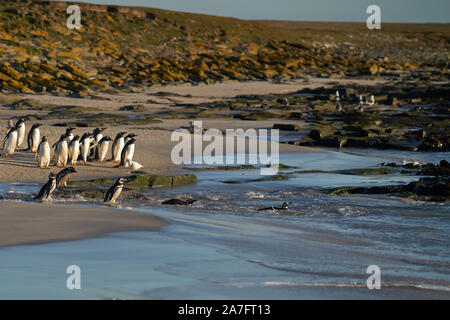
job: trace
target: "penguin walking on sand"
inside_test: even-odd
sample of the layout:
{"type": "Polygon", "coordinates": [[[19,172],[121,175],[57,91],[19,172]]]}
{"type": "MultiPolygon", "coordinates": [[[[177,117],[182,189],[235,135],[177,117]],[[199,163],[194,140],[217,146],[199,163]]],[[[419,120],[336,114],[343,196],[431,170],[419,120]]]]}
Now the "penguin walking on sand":
{"type": "Polygon", "coordinates": [[[37,149],[36,158],[38,165],[41,169],[45,169],[44,168],[48,169],[50,164],[51,158],[51,148],[46,136],[43,136],[41,142],[38,147],[37,149]]]}
{"type": "Polygon", "coordinates": [[[66,139],[67,138],[65,134],[63,135],[62,135],[60,139],[55,145],[56,145],[55,150],[55,162],[57,167],[66,167],[68,160],[68,145],[66,139]]]}
{"type": "Polygon", "coordinates": [[[18,128],[17,145],[18,148],[22,148],[24,140],[25,140],[26,130],[25,122],[24,118],[22,118],[17,121],[16,126],[18,128]]]}
{"type": "Polygon", "coordinates": [[[74,136],[72,132],[76,129],[71,127],[69,128],[67,128],[65,134],[66,138],[65,139],[68,145],[69,145],[72,140],[73,140],[74,136]]]}
{"type": "Polygon", "coordinates": [[[275,206],[259,209],[259,211],[264,211],[268,210],[277,211],[289,211],[289,205],[293,204],[290,202],[284,202],[281,207],[273,207],[275,206]]]}
{"type": "Polygon", "coordinates": [[[126,178],[118,178],[116,182],[114,184],[107,192],[105,196],[104,201],[106,203],[111,204],[115,203],[118,198],[123,190],[124,184],[127,180],[126,178]]]}
{"type": "Polygon", "coordinates": [[[136,139],[132,138],[125,144],[125,145],[122,151],[121,156],[121,161],[119,167],[124,166],[126,167],[124,168],[129,168],[129,163],[132,163],[133,161],[134,154],[135,150],[135,145],[136,139]]]}
{"type": "Polygon", "coordinates": [[[40,131],[39,127],[43,125],[39,123],[35,123],[30,130],[27,137],[27,142],[28,146],[27,151],[29,151],[36,154],[38,146],[40,142],[40,131]]]}
{"type": "Polygon", "coordinates": [[[69,161],[71,165],[76,166],[80,152],[80,136],[78,135],[76,135],[71,141],[68,146],[68,155],[69,161]]]}
{"type": "Polygon", "coordinates": [[[71,177],[74,173],[77,173],[76,169],[72,167],[68,167],[60,171],[56,176],[56,184],[57,188],[62,188],[67,187],[67,183],[71,177]]]}
{"type": "Polygon", "coordinates": [[[128,133],[126,132],[119,132],[116,136],[113,142],[112,149],[112,161],[117,162],[115,163],[120,163],[121,153],[125,144],[125,140],[124,136],[128,133]]]}
{"type": "Polygon", "coordinates": [[[86,164],[90,149],[91,139],[92,134],[90,133],[84,133],[80,141],[80,148],[81,160],[82,160],[84,164],[86,164]]]}
{"type": "Polygon", "coordinates": [[[4,139],[2,150],[3,148],[2,157],[4,157],[8,156],[12,159],[17,145],[18,131],[19,130],[18,126],[13,126],[7,133],[4,139]]]}
{"type": "Polygon", "coordinates": [[[56,180],[56,176],[53,172],[49,174],[49,179],[47,183],[43,185],[38,194],[33,198],[36,200],[41,201],[45,201],[50,200],[52,195],[56,189],[57,185],[56,180]]]}
{"type": "Polygon", "coordinates": [[[110,142],[112,140],[110,137],[106,136],[101,139],[98,144],[98,160],[101,164],[106,158],[110,142]]]}

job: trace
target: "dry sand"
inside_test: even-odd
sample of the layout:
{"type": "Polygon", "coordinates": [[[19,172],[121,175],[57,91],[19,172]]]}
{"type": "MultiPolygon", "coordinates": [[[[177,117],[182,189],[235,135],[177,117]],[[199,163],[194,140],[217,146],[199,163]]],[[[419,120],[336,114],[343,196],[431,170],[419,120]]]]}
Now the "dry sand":
{"type": "Polygon", "coordinates": [[[149,213],[134,212],[110,208],[100,208],[83,206],[48,204],[2,201],[0,213],[0,247],[19,245],[66,241],[97,237],[109,233],[123,231],[157,231],[169,223],[149,213]]]}

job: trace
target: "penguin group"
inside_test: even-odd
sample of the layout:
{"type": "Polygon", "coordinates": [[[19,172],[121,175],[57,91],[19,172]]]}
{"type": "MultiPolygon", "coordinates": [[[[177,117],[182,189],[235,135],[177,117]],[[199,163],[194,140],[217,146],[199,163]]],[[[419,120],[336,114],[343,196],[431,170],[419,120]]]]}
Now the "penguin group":
{"type": "Polygon", "coordinates": [[[75,128],[70,127],[66,129],[65,133],[61,135],[58,141],[51,145],[48,139],[44,134],[41,139],[40,123],[34,123],[26,136],[26,127],[24,118],[20,118],[15,124],[10,120],[8,123],[8,130],[3,140],[1,157],[14,157],[15,150],[22,147],[27,136],[27,148],[24,150],[36,154],[35,159],[38,166],[42,169],[48,169],[52,162],[58,167],[65,168],[69,165],[74,166],[80,163],[85,164],[89,161],[97,161],[101,163],[108,161],[113,161],[118,164],[116,167],[122,167],[135,171],[140,170],[143,166],[134,160],[135,146],[137,135],[133,133],[119,132],[114,139],[103,134],[107,128],[96,128],[91,132],[87,132],[82,135],[74,135],[75,128]],[[112,142],[111,154],[111,158],[108,159],[108,152],[112,142]]]}

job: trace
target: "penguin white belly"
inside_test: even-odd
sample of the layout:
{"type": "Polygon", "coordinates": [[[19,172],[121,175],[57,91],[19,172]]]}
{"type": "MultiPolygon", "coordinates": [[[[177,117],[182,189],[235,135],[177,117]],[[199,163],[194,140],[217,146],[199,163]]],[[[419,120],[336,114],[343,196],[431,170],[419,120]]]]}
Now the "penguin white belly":
{"type": "Polygon", "coordinates": [[[75,141],[72,146],[71,151],[71,164],[76,166],[77,162],[80,152],[80,146],[79,141],[75,141]]]}
{"type": "Polygon", "coordinates": [[[17,131],[12,131],[14,132],[11,132],[5,145],[3,154],[7,156],[8,155],[12,156],[14,153],[17,143],[17,139],[18,135],[17,131]]]}
{"type": "Polygon", "coordinates": [[[109,146],[109,141],[104,141],[99,147],[99,161],[102,162],[105,160],[109,146]]]}
{"type": "Polygon", "coordinates": [[[124,138],[120,138],[117,143],[115,147],[114,156],[114,161],[116,162],[120,162],[121,158],[121,154],[123,149],[125,145],[125,143],[124,138]]]}
{"type": "Polygon", "coordinates": [[[74,136],[75,135],[71,134],[65,138],[65,141],[67,142],[68,146],[72,140],[73,140],[74,136]]]}
{"type": "Polygon", "coordinates": [[[25,132],[26,130],[25,125],[26,124],[22,123],[19,128],[18,131],[17,141],[17,145],[18,147],[22,147],[23,142],[25,138],[25,132]]]}
{"type": "Polygon", "coordinates": [[[110,199],[109,203],[115,203],[116,201],[119,197],[121,193],[123,188],[121,187],[120,187],[116,189],[112,196],[111,201],[110,199]]]}
{"type": "Polygon", "coordinates": [[[64,140],[57,144],[56,153],[56,164],[59,168],[60,166],[64,167],[67,165],[68,153],[68,149],[67,142],[64,140]]]}
{"type": "Polygon", "coordinates": [[[81,147],[81,154],[83,162],[86,163],[90,147],[90,139],[85,139],[81,147]]]}
{"type": "Polygon", "coordinates": [[[134,156],[135,146],[136,145],[132,144],[128,146],[127,151],[125,155],[125,163],[129,162],[131,163],[133,159],[134,156]]]}
{"type": "Polygon", "coordinates": [[[50,162],[50,146],[48,142],[45,142],[40,144],[37,154],[37,160],[39,167],[43,168],[47,168],[49,166],[50,162]]]}
{"type": "Polygon", "coordinates": [[[34,152],[36,152],[39,144],[40,138],[40,132],[39,128],[37,128],[33,131],[32,140],[32,147],[31,151],[34,152]]]}

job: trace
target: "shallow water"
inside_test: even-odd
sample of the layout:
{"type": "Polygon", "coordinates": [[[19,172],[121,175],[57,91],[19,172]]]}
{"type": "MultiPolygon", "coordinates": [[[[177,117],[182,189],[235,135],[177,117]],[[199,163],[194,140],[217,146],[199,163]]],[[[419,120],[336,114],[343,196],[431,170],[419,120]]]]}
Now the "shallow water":
{"type": "MultiPolygon", "coordinates": [[[[382,195],[330,195],[322,192],[322,188],[349,185],[404,184],[419,178],[397,174],[370,176],[356,176],[340,174],[295,174],[296,170],[336,170],[373,167],[382,162],[400,161],[404,159],[437,162],[442,159],[449,159],[449,154],[386,152],[352,150],[346,153],[333,151],[321,153],[281,154],[281,163],[294,167],[283,171],[292,173],[289,180],[232,184],[222,183],[227,180],[248,180],[259,178],[259,170],[219,171],[196,172],[200,182],[194,186],[150,191],[147,195],[151,200],[122,204],[126,209],[152,212],[173,223],[159,232],[133,232],[112,234],[101,238],[70,242],[5,248],[0,249],[0,298],[45,298],[82,299],[118,298],[185,299],[209,298],[214,299],[243,298],[252,299],[358,298],[450,298],[450,208],[449,203],[426,203],[382,195]],[[72,264],[80,265],[82,272],[82,290],[70,291],[65,288],[65,269],[72,264]],[[381,269],[382,290],[368,290],[366,285],[368,265],[378,265],[381,269]],[[159,204],[164,200],[173,197],[199,199],[193,207],[166,207],[159,204]],[[288,214],[281,214],[271,211],[258,211],[261,207],[279,206],[284,201],[294,202],[288,214]]],[[[28,192],[33,186],[3,186],[0,191],[28,192]]]]}

